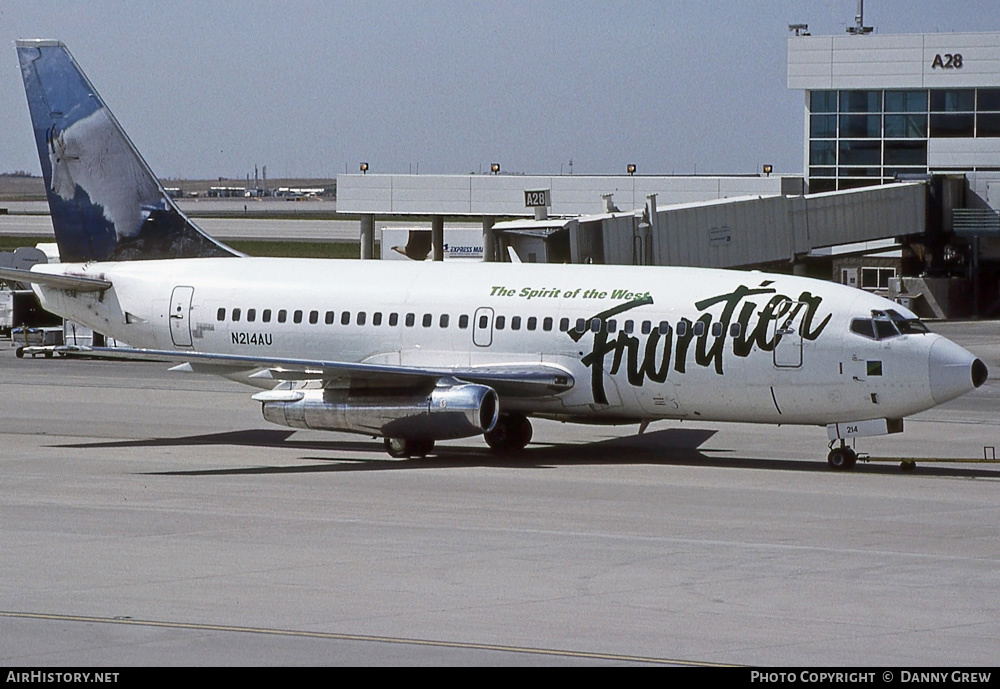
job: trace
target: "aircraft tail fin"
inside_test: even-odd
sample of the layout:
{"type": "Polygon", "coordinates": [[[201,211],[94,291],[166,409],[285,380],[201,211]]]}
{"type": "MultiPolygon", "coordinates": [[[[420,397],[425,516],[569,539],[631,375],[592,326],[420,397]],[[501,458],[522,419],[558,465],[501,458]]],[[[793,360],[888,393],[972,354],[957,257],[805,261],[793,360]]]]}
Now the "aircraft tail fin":
{"type": "Polygon", "coordinates": [[[64,45],[54,40],[17,40],[16,45],[54,229],[62,262],[232,256],[241,254],[210,237],[196,225],[176,206],[64,45]]]}

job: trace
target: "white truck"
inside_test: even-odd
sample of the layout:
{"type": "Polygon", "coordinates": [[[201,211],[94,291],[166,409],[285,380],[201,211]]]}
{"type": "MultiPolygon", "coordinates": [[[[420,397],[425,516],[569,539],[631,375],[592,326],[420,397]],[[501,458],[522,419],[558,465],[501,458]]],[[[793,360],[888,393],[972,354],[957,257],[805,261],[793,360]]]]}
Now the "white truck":
{"type": "MultiPolygon", "coordinates": [[[[386,260],[429,260],[431,256],[431,229],[425,226],[415,227],[381,227],[381,259],[386,260]]],[[[451,228],[445,227],[444,232],[444,260],[483,260],[484,252],[483,231],[479,228],[457,227],[451,228]]]]}

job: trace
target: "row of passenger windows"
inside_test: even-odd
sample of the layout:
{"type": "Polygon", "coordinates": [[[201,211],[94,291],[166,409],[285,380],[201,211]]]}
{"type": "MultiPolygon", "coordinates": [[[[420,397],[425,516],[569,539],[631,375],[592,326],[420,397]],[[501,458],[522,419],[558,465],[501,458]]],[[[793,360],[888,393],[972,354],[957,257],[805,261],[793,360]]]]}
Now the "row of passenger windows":
{"type": "MultiPolygon", "coordinates": [[[[291,322],[297,324],[307,322],[314,325],[320,323],[320,312],[315,310],[310,311],[294,310],[291,314],[291,322]]],[[[244,311],[240,308],[233,308],[229,313],[230,321],[239,322],[244,320],[249,323],[258,322],[258,309],[251,308],[244,311]]],[[[282,308],[275,313],[270,309],[262,309],[259,314],[261,323],[271,323],[272,319],[278,323],[289,323],[289,312],[282,308]]],[[[357,312],[354,319],[355,325],[366,325],[369,321],[368,312],[357,312]]],[[[383,312],[373,312],[370,321],[372,326],[383,326],[383,312]]],[[[335,311],[326,311],[322,321],[329,326],[337,322],[335,311]]],[[[341,325],[350,325],[352,321],[352,312],[341,312],[339,321],[341,325]]],[[[389,313],[386,321],[389,326],[397,326],[399,322],[399,313],[389,313]]],[[[412,313],[405,314],[404,322],[407,327],[414,327],[416,320],[416,315],[412,313]]],[[[425,313],[422,318],[422,327],[431,327],[433,323],[433,316],[425,313]]],[[[449,326],[449,314],[441,314],[438,326],[445,328],[449,326]]],[[[458,318],[458,326],[463,329],[468,327],[469,318],[466,314],[458,318]]],[[[222,322],[227,319],[227,311],[224,307],[217,310],[217,321],[222,322]]]]}
{"type": "MultiPolygon", "coordinates": [[[[558,321],[559,332],[567,332],[571,329],[581,333],[586,331],[616,333],[620,329],[630,334],[638,329],[641,334],[648,335],[655,329],[661,336],[671,333],[671,325],[666,321],[659,322],[626,320],[620,323],[615,319],[578,319],[574,322],[564,317],[558,321]]],[[[322,319],[324,324],[358,325],[387,326],[394,327],[400,324],[400,314],[395,312],[384,314],[380,312],[341,312],[338,320],[334,311],[325,311],[322,319]]],[[[289,312],[283,308],[278,311],[234,308],[229,311],[223,307],[217,310],[217,321],[222,322],[227,321],[227,314],[231,322],[256,322],[269,323],[273,321],[280,323],[289,323],[289,312]]],[[[493,320],[493,329],[500,330],[552,331],[556,323],[552,317],[530,317],[497,315],[493,320]]],[[[304,322],[315,325],[320,323],[320,312],[316,310],[309,311],[293,310],[290,321],[298,325],[304,322]]],[[[403,326],[416,327],[417,313],[405,313],[402,319],[403,326]]],[[[425,328],[433,327],[435,319],[433,314],[423,314],[420,319],[420,325],[425,328]]],[[[436,320],[439,328],[448,328],[452,322],[449,314],[440,314],[436,320]]],[[[706,324],[698,320],[692,327],[693,335],[700,337],[706,333],[706,324]]],[[[490,328],[490,315],[480,315],[477,327],[482,330],[490,328]]],[[[720,337],[723,333],[723,323],[715,322],[711,324],[711,336],[720,337]]],[[[457,317],[458,329],[469,328],[470,316],[463,314],[457,317]]],[[[679,336],[686,336],[689,323],[682,321],[677,324],[676,330],[679,336]]],[[[729,328],[730,337],[739,337],[741,330],[740,323],[732,323],[729,328]]]]}

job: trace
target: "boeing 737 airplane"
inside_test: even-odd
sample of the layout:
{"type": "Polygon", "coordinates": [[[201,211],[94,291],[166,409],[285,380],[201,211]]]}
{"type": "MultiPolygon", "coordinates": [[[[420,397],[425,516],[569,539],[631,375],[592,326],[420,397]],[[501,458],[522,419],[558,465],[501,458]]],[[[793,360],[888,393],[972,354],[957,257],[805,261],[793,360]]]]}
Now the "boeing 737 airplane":
{"type": "Polygon", "coordinates": [[[438,440],[481,435],[497,451],[523,450],[532,437],[531,417],[595,424],[646,424],[659,419],[827,426],[832,468],[850,469],[858,457],[844,439],[899,432],[904,417],[934,407],[984,384],[987,367],[971,353],[929,330],[913,313],[886,299],[851,287],[788,275],[695,268],[491,263],[481,264],[257,258],[243,256],[205,234],[176,207],[63,44],[50,40],[20,40],[16,45],[62,263],[0,271],[0,278],[30,282],[45,308],[129,344],[130,348],[94,352],[177,361],[175,369],[220,374],[264,389],[256,395],[266,420],[291,427],[345,431],[381,437],[393,457],[427,455],[438,440]]]}

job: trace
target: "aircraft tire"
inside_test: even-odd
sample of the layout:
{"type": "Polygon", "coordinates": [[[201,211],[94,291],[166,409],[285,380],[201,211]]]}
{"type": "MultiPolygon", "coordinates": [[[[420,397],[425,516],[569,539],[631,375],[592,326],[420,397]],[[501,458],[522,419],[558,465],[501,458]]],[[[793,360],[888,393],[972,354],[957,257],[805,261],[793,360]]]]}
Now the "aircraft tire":
{"type": "Polygon", "coordinates": [[[405,458],[408,456],[407,449],[409,443],[406,439],[396,438],[384,438],[384,444],[386,452],[392,457],[398,459],[405,458]]]}
{"type": "Polygon", "coordinates": [[[392,457],[397,459],[414,457],[423,458],[432,451],[435,444],[434,439],[416,439],[394,438],[384,438],[384,445],[387,453],[392,457]]]}
{"type": "Polygon", "coordinates": [[[423,439],[419,440],[410,441],[411,448],[409,456],[420,458],[426,457],[433,449],[436,442],[432,439],[423,439]]]}
{"type": "Polygon", "coordinates": [[[853,450],[847,447],[833,448],[827,458],[830,468],[837,471],[848,471],[854,468],[857,461],[857,455],[853,450]]]}
{"type": "Polygon", "coordinates": [[[522,451],[531,440],[533,433],[532,427],[528,418],[522,414],[517,413],[513,414],[504,414],[499,417],[493,429],[483,435],[491,450],[501,453],[510,453],[522,451]]]}

